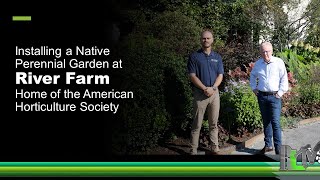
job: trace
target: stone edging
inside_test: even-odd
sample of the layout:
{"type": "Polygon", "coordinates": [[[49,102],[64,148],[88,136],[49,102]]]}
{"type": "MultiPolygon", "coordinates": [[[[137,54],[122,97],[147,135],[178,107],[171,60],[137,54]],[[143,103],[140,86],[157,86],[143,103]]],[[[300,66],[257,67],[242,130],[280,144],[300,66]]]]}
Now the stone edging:
{"type": "Polygon", "coordinates": [[[246,141],[243,142],[236,145],[233,145],[225,147],[220,148],[220,150],[219,154],[222,155],[227,155],[234,151],[237,151],[235,150],[240,149],[251,146],[255,142],[263,139],[264,137],[263,133],[262,133],[260,134],[259,134],[246,141]]]}
{"type": "Polygon", "coordinates": [[[306,119],[299,122],[298,125],[303,125],[311,123],[318,121],[320,121],[320,117],[316,117],[314,118],[306,119]]]}
{"type": "MultiPolygon", "coordinates": [[[[247,148],[252,146],[255,142],[260,141],[264,139],[264,134],[262,133],[260,134],[259,134],[248,140],[242,143],[241,144],[242,147],[246,147],[247,148]]],[[[300,125],[298,126],[303,125],[319,121],[320,123],[320,117],[314,117],[316,118],[305,119],[299,122],[298,125],[300,125]]]]}

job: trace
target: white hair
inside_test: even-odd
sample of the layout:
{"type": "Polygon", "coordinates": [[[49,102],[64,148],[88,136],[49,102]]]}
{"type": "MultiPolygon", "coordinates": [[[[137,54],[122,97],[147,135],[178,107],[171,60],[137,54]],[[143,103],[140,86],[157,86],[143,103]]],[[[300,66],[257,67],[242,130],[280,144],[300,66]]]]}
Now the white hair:
{"type": "Polygon", "coordinates": [[[261,50],[263,46],[270,46],[273,50],[273,47],[271,43],[266,41],[267,42],[262,42],[260,45],[260,50],[261,50]]]}

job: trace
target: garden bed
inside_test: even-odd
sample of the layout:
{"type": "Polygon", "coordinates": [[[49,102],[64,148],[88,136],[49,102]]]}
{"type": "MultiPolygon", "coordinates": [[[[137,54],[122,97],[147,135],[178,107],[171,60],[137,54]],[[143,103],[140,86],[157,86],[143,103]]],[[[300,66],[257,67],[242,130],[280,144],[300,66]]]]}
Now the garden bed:
{"type": "MultiPolygon", "coordinates": [[[[166,142],[160,143],[155,147],[148,150],[148,151],[144,152],[136,153],[136,155],[187,155],[189,151],[189,138],[183,137],[176,137],[176,138],[166,142]]],[[[258,129],[253,132],[245,132],[241,135],[236,134],[238,133],[232,133],[234,134],[229,137],[227,131],[220,126],[219,127],[219,145],[221,150],[222,148],[221,154],[228,154],[230,150],[233,147],[242,143],[263,132],[262,129],[258,129]]],[[[205,151],[209,150],[208,142],[208,138],[207,134],[201,133],[200,136],[199,150],[205,151]]]]}

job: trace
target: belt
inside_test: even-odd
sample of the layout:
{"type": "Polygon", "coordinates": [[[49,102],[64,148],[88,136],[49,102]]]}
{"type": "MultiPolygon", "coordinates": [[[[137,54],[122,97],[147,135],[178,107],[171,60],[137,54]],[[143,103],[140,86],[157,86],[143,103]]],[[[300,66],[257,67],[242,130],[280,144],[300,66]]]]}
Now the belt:
{"type": "Polygon", "coordinates": [[[264,95],[262,96],[274,95],[278,92],[277,91],[269,92],[267,92],[259,91],[259,94],[264,95]]]}

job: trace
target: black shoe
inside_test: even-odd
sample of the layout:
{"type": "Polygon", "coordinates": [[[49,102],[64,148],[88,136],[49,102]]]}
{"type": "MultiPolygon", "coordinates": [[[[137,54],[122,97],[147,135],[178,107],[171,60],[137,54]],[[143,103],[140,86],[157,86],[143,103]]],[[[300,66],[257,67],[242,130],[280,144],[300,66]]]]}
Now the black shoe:
{"type": "Polygon", "coordinates": [[[271,147],[267,147],[265,146],[261,151],[260,149],[260,154],[265,154],[265,153],[273,151],[273,148],[271,147]]]}

